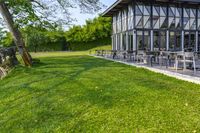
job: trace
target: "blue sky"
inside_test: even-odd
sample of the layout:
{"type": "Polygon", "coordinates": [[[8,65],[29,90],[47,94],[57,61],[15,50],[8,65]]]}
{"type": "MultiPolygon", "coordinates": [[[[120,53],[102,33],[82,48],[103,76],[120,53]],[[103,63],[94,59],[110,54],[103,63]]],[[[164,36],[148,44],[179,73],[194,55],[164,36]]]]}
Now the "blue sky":
{"type": "MultiPolygon", "coordinates": [[[[72,17],[75,18],[76,18],[77,21],[75,22],[72,23],[76,25],[81,25],[85,24],[85,20],[94,18],[94,17],[98,15],[99,14],[81,14],[79,9],[72,9],[74,10],[70,13],[72,13],[72,17]]],[[[117,0],[100,0],[101,2],[107,6],[107,8],[115,2],[117,0]]],[[[107,10],[105,9],[103,10],[101,11],[103,12],[105,10],[107,10]]]]}
{"type": "MultiPolygon", "coordinates": [[[[99,15],[97,14],[101,13],[106,10],[106,8],[99,12],[99,13],[93,14],[82,14],[80,13],[80,9],[76,8],[77,9],[71,9],[70,11],[72,15],[71,17],[76,19],[77,20],[73,22],[73,25],[81,25],[85,24],[85,20],[89,19],[93,19],[95,17],[99,15]]],[[[113,4],[116,0],[100,0],[103,4],[107,6],[107,8],[113,4]]],[[[63,27],[67,29],[68,29],[68,25],[67,27],[63,27]]]]}

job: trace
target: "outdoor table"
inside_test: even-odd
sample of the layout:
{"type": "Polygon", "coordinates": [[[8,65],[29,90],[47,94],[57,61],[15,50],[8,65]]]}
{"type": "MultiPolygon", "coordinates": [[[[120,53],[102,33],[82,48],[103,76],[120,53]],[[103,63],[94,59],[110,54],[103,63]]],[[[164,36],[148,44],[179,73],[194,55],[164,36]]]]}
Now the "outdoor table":
{"type": "Polygon", "coordinates": [[[100,50],[95,50],[96,55],[99,56],[100,56],[101,52],[100,50]]]}
{"type": "Polygon", "coordinates": [[[152,68],[153,64],[153,59],[155,60],[154,62],[156,62],[156,56],[157,58],[159,56],[160,52],[158,51],[147,51],[146,54],[150,59],[150,64],[152,68]]]}
{"type": "Polygon", "coordinates": [[[114,60],[117,55],[117,50],[111,50],[111,55],[114,60]]]}
{"type": "Polygon", "coordinates": [[[127,53],[127,55],[129,58],[131,62],[131,57],[133,57],[133,61],[134,60],[136,52],[137,51],[132,50],[128,50],[127,53]]]}
{"type": "MultiPolygon", "coordinates": [[[[174,58],[175,60],[176,61],[178,57],[179,56],[184,54],[184,52],[182,51],[161,51],[160,53],[161,57],[163,54],[166,54],[168,59],[169,62],[170,60],[169,65],[171,64],[171,59],[169,58],[174,58]]],[[[174,69],[176,66],[176,64],[174,64],[174,69]]],[[[168,64],[167,63],[167,65],[168,65],[168,64]]]]}

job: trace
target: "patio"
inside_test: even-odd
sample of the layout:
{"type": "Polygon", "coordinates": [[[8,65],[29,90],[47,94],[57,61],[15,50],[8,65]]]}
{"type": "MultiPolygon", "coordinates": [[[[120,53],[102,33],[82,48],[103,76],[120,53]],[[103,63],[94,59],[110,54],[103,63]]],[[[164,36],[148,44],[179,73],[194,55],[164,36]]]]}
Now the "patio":
{"type": "Polygon", "coordinates": [[[103,58],[109,60],[125,64],[141,68],[143,68],[159,73],[179,79],[195,83],[200,84],[200,62],[199,53],[192,52],[185,52],[177,51],[179,52],[169,51],[157,52],[127,51],[123,51],[103,50],[96,50],[94,56],[99,58],[103,58]],[[188,56],[188,53],[190,53],[191,56],[188,56]]]}

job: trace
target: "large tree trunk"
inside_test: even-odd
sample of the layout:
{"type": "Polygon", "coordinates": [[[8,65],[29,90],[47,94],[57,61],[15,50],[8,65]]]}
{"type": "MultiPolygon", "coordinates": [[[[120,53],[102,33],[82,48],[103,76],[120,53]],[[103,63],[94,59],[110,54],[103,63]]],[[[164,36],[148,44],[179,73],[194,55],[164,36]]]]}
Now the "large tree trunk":
{"type": "Polygon", "coordinates": [[[32,66],[32,59],[30,55],[25,47],[25,44],[23,39],[21,33],[18,28],[14,23],[13,18],[10,12],[9,11],[8,7],[6,6],[5,2],[1,1],[0,2],[0,12],[2,15],[6,23],[8,28],[12,34],[16,45],[23,60],[25,65],[28,66],[32,66]]]}

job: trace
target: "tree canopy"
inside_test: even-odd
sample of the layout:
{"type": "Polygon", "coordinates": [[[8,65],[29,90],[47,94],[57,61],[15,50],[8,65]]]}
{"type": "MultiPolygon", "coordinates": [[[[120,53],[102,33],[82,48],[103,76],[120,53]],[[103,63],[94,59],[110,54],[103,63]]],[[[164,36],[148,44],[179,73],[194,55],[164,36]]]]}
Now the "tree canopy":
{"type": "Polygon", "coordinates": [[[68,41],[73,43],[76,42],[88,42],[93,41],[104,38],[109,37],[110,37],[111,33],[111,18],[104,18],[100,16],[101,17],[97,17],[92,20],[87,20],[85,25],[83,26],[75,26],[71,27],[67,33],[66,32],[66,37],[68,41]]]}
{"type": "Polygon", "coordinates": [[[71,23],[74,19],[72,15],[71,17],[70,9],[75,8],[80,8],[81,12],[84,13],[93,13],[98,11],[101,10],[104,5],[98,0],[5,0],[0,0],[0,1],[4,1],[8,7],[13,17],[15,24],[21,27],[29,25],[36,26],[40,25],[41,26],[48,27],[53,28],[51,27],[56,27],[59,25],[67,25],[71,23]]]}
{"type": "Polygon", "coordinates": [[[6,24],[12,35],[14,39],[14,41],[24,62],[26,66],[32,66],[32,58],[30,54],[28,52],[25,46],[25,42],[24,41],[21,33],[19,29],[20,28],[26,25],[30,25],[34,26],[43,25],[47,26],[48,25],[53,26],[65,24],[71,21],[70,16],[69,8],[75,8],[76,6],[80,7],[82,11],[89,12],[97,11],[101,9],[102,5],[99,0],[0,0],[0,12],[3,17],[6,24]],[[64,20],[57,14],[62,14],[66,16],[64,20]]]}

